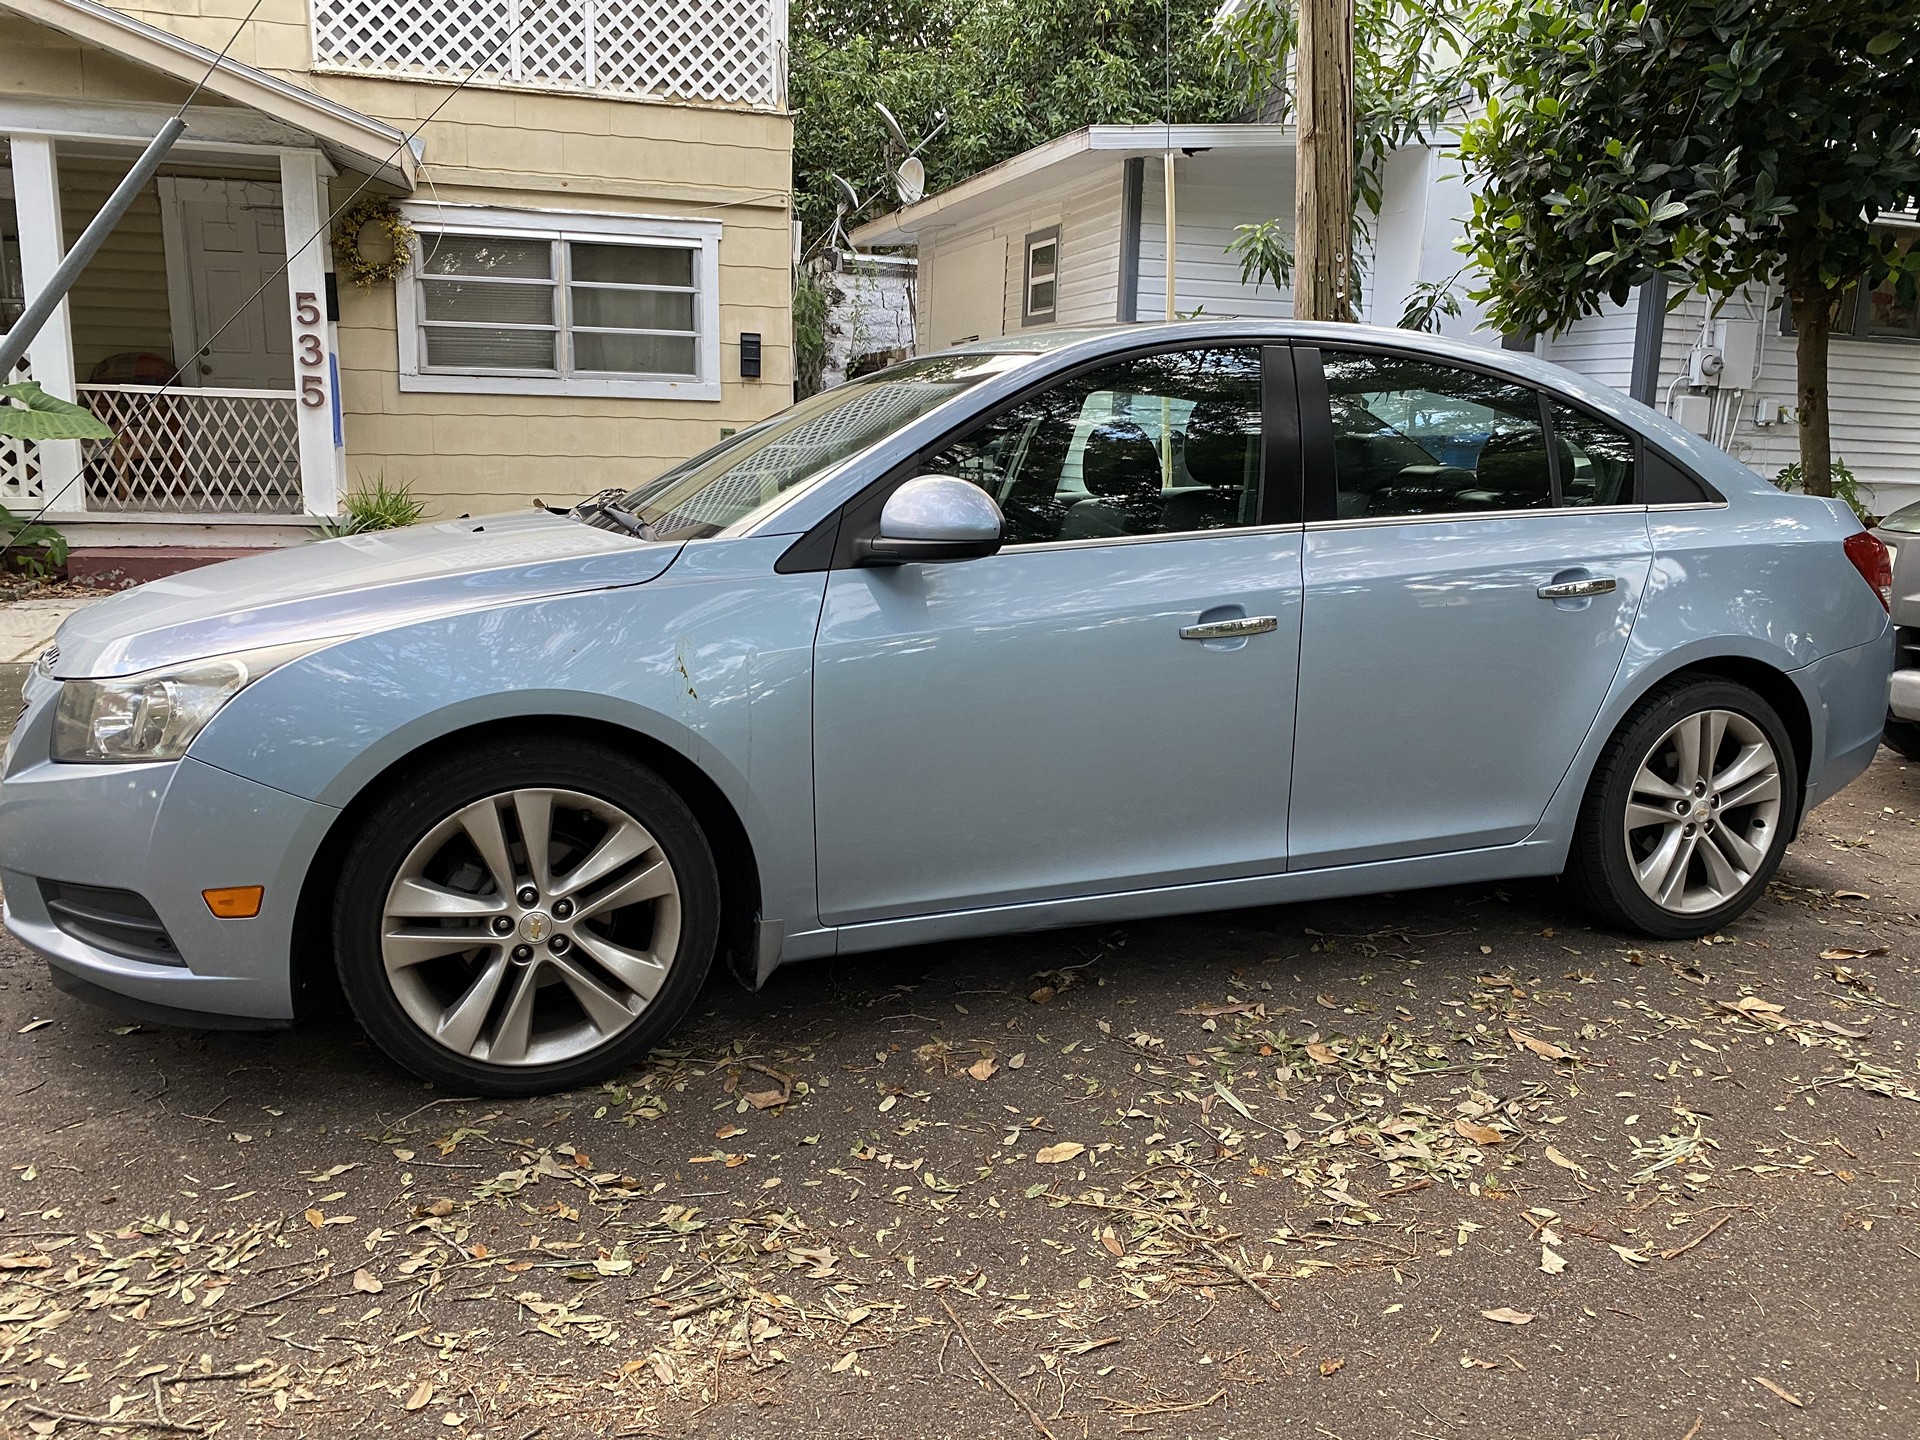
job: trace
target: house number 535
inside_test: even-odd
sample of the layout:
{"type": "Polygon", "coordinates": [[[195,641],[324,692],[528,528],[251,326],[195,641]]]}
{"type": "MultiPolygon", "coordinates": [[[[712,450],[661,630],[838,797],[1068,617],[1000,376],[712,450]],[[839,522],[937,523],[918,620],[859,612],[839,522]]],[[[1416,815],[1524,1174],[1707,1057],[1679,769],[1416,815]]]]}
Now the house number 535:
{"type": "Polygon", "coordinates": [[[294,339],[297,361],[301,369],[300,388],[301,403],[311,408],[326,405],[325,385],[321,372],[325,362],[325,348],[318,328],[322,322],[322,314],[314,292],[298,292],[295,296],[295,318],[297,329],[294,339]]]}

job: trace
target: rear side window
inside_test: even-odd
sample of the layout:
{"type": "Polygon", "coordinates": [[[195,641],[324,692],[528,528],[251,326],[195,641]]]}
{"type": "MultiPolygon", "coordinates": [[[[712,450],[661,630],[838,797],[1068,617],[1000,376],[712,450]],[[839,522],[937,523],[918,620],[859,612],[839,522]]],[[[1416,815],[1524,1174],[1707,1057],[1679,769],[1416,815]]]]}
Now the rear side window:
{"type": "Polygon", "coordinates": [[[1560,466],[1561,503],[1566,506],[1604,506],[1633,503],[1636,494],[1635,477],[1636,443],[1632,436],[1610,424],[1556,401],[1550,403],[1551,424],[1560,466]]]}
{"type": "Polygon", "coordinates": [[[1553,472],[1538,393],[1523,384],[1481,373],[1409,357],[1328,350],[1322,355],[1331,409],[1339,518],[1367,518],[1542,509],[1554,506],[1553,472]]]}

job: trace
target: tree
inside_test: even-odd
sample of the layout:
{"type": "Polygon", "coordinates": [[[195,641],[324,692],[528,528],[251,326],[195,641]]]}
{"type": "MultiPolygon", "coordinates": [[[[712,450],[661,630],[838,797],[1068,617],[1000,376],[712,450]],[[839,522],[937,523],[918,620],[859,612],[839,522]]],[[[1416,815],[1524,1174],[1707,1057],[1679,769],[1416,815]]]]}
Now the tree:
{"type": "Polygon", "coordinates": [[[795,111],[795,207],[810,243],[829,234],[839,196],[829,176],[838,173],[856,187],[866,218],[894,207],[891,171],[902,156],[890,150],[874,101],[888,105],[915,139],[930,130],[943,110],[947,125],[923,152],[930,193],[1072,130],[1094,123],[1205,122],[1238,118],[1241,84],[1217,68],[1206,40],[1216,0],[1109,0],[1098,6],[1061,0],[809,0],[794,13],[790,92],[795,111]]]}
{"type": "MultiPolygon", "coordinates": [[[[1427,142],[1467,93],[1467,62],[1475,31],[1490,0],[1344,0],[1338,8],[1351,11],[1352,47],[1343,67],[1334,56],[1334,72],[1350,71],[1352,145],[1351,200],[1337,207],[1344,224],[1319,225],[1325,253],[1318,265],[1320,285],[1339,305],[1314,309],[1314,318],[1349,318],[1361,295],[1352,255],[1371,240],[1371,221],[1383,201],[1386,162],[1397,148],[1427,142]]],[[[1300,49],[1300,0],[1228,0],[1209,39],[1222,72],[1239,86],[1245,104],[1277,119],[1301,119],[1303,86],[1314,83],[1315,66],[1300,49]]],[[[1243,282],[1259,278],[1279,289],[1295,282],[1294,226],[1278,219],[1238,227],[1230,249],[1241,261],[1243,282]]],[[[1401,323],[1420,329],[1434,323],[1435,299],[1430,296],[1412,302],[1401,323]]],[[[1298,202],[1305,203],[1310,180],[1303,155],[1298,202]]],[[[1327,209],[1323,185],[1314,187],[1316,213],[1327,209]]]]}
{"type": "Polygon", "coordinates": [[[1486,276],[1475,297],[1509,331],[1554,331],[1598,309],[1603,297],[1623,304],[1634,285],[1661,273],[1714,297],[1750,283],[1782,282],[1795,333],[1802,482],[1811,494],[1832,494],[1827,355],[1831,323],[1850,284],[1891,280],[1909,304],[1920,276],[1920,254],[1872,222],[1920,200],[1920,0],[1528,0],[1500,15],[1489,28],[1477,84],[1486,110],[1464,129],[1460,154],[1480,185],[1465,243],[1486,276]]]}

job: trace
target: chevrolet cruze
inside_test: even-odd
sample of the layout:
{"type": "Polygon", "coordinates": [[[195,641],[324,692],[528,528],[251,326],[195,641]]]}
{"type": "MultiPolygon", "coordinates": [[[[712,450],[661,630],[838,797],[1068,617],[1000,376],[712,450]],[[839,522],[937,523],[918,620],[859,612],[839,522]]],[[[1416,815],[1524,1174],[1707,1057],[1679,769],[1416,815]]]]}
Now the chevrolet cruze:
{"type": "Polygon", "coordinates": [[[718,958],[755,986],[785,962],[995,932],[1550,874],[1607,925],[1664,938],[1710,933],[1754,903],[1804,814],[1863,770],[1880,738],[1892,652],[1886,551],[1838,502],[1785,494],[1640,404],[1532,359],[1394,330],[1195,322],[1027,336],[926,356],[816,396],[626,493],[606,491],[567,513],[500,515],[312,544],[156,581],[77,613],[32,673],[0,787],[0,872],[9,927],[74,995],[193,1025],[284,1025],[330,969],[371,1037],[397,1062],[462,1093],[522,1094],[589,1083],[631,1064],[675,1025],[718,958]]]}

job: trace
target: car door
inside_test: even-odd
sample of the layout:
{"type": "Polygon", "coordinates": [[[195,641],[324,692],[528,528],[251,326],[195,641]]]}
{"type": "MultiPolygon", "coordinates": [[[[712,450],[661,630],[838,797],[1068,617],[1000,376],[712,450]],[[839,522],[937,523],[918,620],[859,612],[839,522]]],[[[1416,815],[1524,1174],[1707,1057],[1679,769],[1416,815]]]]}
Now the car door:
{"type": "Polygon", "coordinates": [[[1507,376],[1392,351],[1299,349],[1308,513],[1303,556],[1304,605],[1289,845],[1291,870],[1511,844],[1534,829],[1604,701],[1619,666],[1652,564],[1645,507],[1636,503],[1636,445],[1631,435],[1507,376]]]}
{"type": "MultiPolygon", "coordinates": [[[[1094,367],[1027,393],[888,478],[892,484],[918,473],[958,474],[990,490],[1005,513],[1007,542],[999,554],[955,563],[835,568],[828,578],[814,665],[818,884],[822,921],[831,925],[1283,871],[1300,603],[1300,535],[1296,451],[1290,352],[1219,345],[1141,355],[1094,367]],[[1210,637],[1200,626],[1239,621],[1242,634],[1210,637]]],[[[841,555],[851,534],[875,522],[887,481],[842,518],[841,555]]]]}

